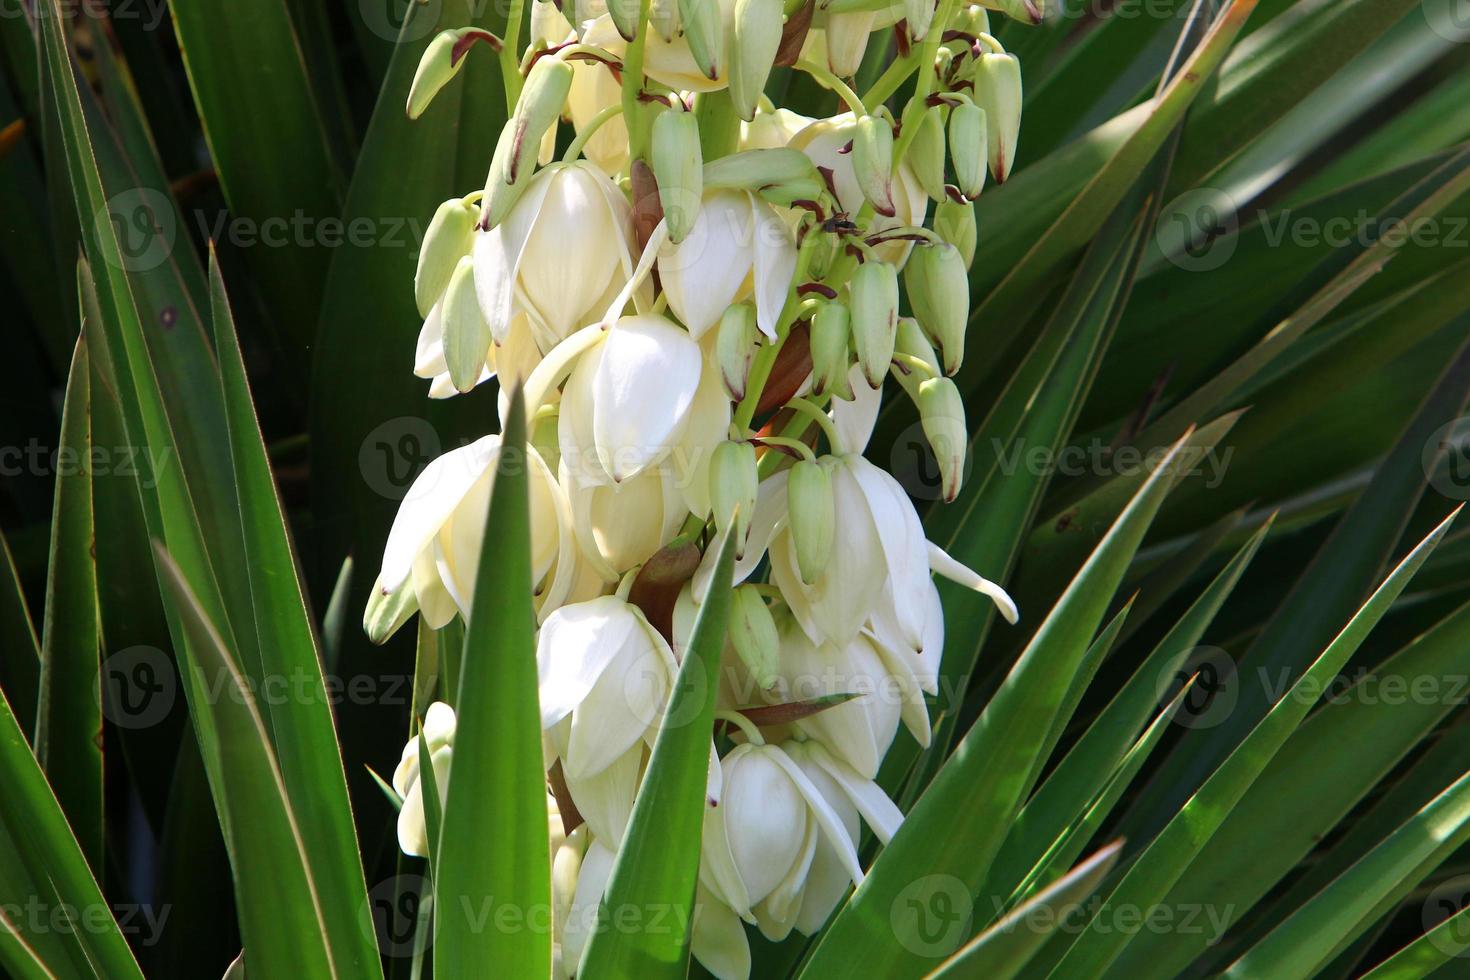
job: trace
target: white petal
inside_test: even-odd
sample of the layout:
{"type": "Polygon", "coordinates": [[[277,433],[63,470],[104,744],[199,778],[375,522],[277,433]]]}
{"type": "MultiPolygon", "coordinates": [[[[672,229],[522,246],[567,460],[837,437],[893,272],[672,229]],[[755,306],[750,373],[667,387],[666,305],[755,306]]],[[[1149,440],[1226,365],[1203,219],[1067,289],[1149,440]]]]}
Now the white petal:
{"type": "MultiPolygon", "coordinates": [[[[837,849],[823,836],[818,844],[812,865],[808,872],[800,909],[795,924],[797,930],[807,935],[815,934],[826,922],[851,885],[852,879],[837,849]]],[[[803,751],[797,758],[798,764],[839,816],[846,836],[852,840],[858,839],[860,828],[858,812],[839,784],[813,760],[809,751],[803,751]]]]}
{"type": "Polygon", "coordinates": [[[751,209],[746,193],[741,191],[719,191],[706,196],[693,226],[683,241],[677,244],[665,244],[658,257],[659,276],[671,309],[688,328],[691,335],[698,339],[718,322],[727,308],[738,298],[752,269],[754,228],[751,209]]]}
{"type": "Polygon", "coordinates": [[[415,355],[414,374],[420,378],[431,379],[448,371],[443,344],[442,300],[432,307],[421,328],[418,338],[415,355]]]}
{"type": "Polygon", "coordinates": [[[591,935],[597,926],[598,910],[615,862],[616,853],[600,841],[593,839],[581,862],[576,890],[562,940],[562,957],[570,972],[575,972],[591,935]]]}
{"type": "Polygon", "coordinates": [[[529,305],[560,339],[597,318],[602,311],[593,308],[620,267],[619,242],[625,242],[625,230],[616,223],[606,207],[606,198],[599,183],[608,179],[588,162],[561,168],[554,173],[532,233],[528,236],[516,273],[529,305]]]}
{"type": "Polygon", "coordinates": [[[778,321],[790,290],[797,263],[796,247],[787,226],[766,203],[750,195],[755,237],[754,246],[754,279],[758,327],[772,341],[776,340],[778,321]]]}
{"type": "Polygon", "coordinates": [[[574,710],[584,699],[638,627],[637,620],[629,611],[625,602],[615,597],[604,597],[586,602],[561,607],[549,616],[541,628],[537,643],[538,688],[542,728],[549,729],[574,710]]]}
{"type": "Polygon", "coordinates": [[[568,750],[563,762],[569,778],[581,778],[600,772],[641,741],[651,726],[657,723],[667,699],[670,683],[666,656],[650,641],[649,631],[635,629],[615,658],[573,713],[568,750]]]}
{"type": "Polygon", "coordinates": [[[485,475],[498,457],[499,435],[491,435],[442,455],[429,464],[415,480],[401,504],[386,542],[380,580],[384,593],[392,593],[407,579],[415,560],[477,481],[485,475]]]}
{"type": "MultiPolygon", "coordinates": [[[[741,917],[749,917],[751,904],[748,892],[734,860],[726,831],[725,808],[722,804],[711,804],[707,803],[704,813],[699,874],[700,881],[741,917]]],[[[720,769],[726,777],[741,759],[755,749],[751,744],[741,744],[732,749],[721,762],[720,769]]]]}
{"type": "Polygon", "coordinates": [[[839,785],[880,841],[886,845],[897,831],[903,820],[903,814],[877,783],[865,778],[817,744],[809,746],[811,758],[827,772],[839,785]]]}
{"type": "Polygon", "coordinates": [[[616,483],[633,477],[667,453],[680,432],[699,384],[703,361],[700,347],[687,333],[662,316],[650,315],[621,318],[608,333],[593,382],[593,429],[599,458],[616,483]]]}
{"type": "Polygon", "coordinates": [[[806,802],[810,814],[817,822],[855,882],[861,882],[863,875],[853,839],[848,835],[839,815],[816,786],[806,775],[793,759],[779,749],[772,753],[773,760],[783,769],[806,802]]]}
{"type": "Polygon", "coordinates": [[[814,644],[794,622],[781,633],[779,698],[784,701],[805,700],[841,693],[858,694],[856,698],[798,721],[795,727],[825,745],[865,775],[873,778],[896,734],[901,712],[897,686],[888,675],[886,664],[869,640],[860,634],[843,647],[814,644]]]}
{"type": "Polygon", "coordinates": [[[854,396],[852,400],[835,399],[832,404],[831,415],[840,440],[842,452],[860,454],[865,451],[878,417],[882,399],[882,388],[872,388],[867,383],[860,364],[854,363],[849,370],[849,384],[854,396]]]}
{"type": "Polygon", "coordinates": [[[860,456],[852,455],[844,458],[847,470],[857,482],[870,509],[888,567],[888,587],[891,592],[898,624],[914,650],[922,644],[924,603],[929,583],[928,543],[916,510],[904,490],[892,476],[860,456]]]}
{"type": "Polygon", "coordinates": [[[638,743],[599,772],[587,777],[578,778],[563,772],[569,792],[595,838],[615,849],[621,845],[622,837],[630,819],[643,760],[643,745],[638,743]]]}
{"type": "Polygon", "coordinates": [[[928,542],[928,563],[933,572],[958,584],[990,597],[1009,623],[1014,624],[1018,621],[1019,613],[1015,603],[1002,587],[986,579],[953,558],[937,545],[928,542]]]}
{"type": "Polygon", "coordinates": [[[715,447],[727,437],[732,413],[731,404],[716,366],[707,359],[682,437],[664,465],[670,467],[686,508],[697,517],[707,517],[711,508],[709,485],[709,468],[715,447]]]}
{"type": "Polygon", "coordinates": [[[517,267],[520,263],[526,240],[533,228],[554,172],[549,168],[535,178],[505,220],[494,228],[475,235],[471,253],[474,261],[476,294],[482,313],[496,342],[503,342],[512,320],[517,267]]]}
{"type": "Polygon", "coordinates": [[[720,808],[724,810],[724,825],[734,863],[753,903],[759,903],[780,884],[800,855],[808,817],[802,794],[783,762],[788,760],[783,750],[772,746],[762,746],[743,756],[733,765],[727,765],[725,796],[720,808]]]}
{"type": "Polygon", "coordinates": [[[748,938],[737,914],[703,887],[696,890],[696,904],[692,926],[691,953],[707,971],[718,980],[748,980],[751,968],[751,959],[748,938]]]}
{"type": "Polygon", "coordinates": [[[794,925],[800,905],[800,899],[821,835],[814,820],[808,820],[800,854],[786,877],[756,910],[757,921],[761,932],[771,942],[782,942],[789,934],[794,925]]]}

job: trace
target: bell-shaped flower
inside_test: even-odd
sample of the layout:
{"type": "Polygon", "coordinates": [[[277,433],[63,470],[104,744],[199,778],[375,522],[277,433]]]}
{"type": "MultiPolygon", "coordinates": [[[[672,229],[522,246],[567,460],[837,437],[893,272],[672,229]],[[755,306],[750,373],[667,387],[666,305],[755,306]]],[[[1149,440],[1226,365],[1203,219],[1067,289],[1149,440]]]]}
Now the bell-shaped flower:
{"type": "Polygon", "coordinates": [[[592,163],[581,161],[569,164],[553,163],[537,173],[504,220],[491,229],[477,233],[472,250],[476,294],[493,339],[504,344],[516,312],[525,312],[538,348],[544,354],[574,330],[598,319],[632,275],[636,252],[630,207],[623,193],[592,163]]]}
{"type": "MultiPolygon", "coordinates": [[[[433,628],[443,627],[458,612],[468,619],[473,598],[495,470],[501,451],[500,436],[491,435],[444,454],[432,461],[410,486],[389,533],[379,578],[380,591],[387,596],[411,585],[426,621],[433,628]]],[[[548,613],[565,599],[574,581],[576,552],[569,504],[540,454],[529,445],[524,452],[529,474],[533,584],[542,610],[548,613]]]]}
{"type": "MultiPolygon", "coordinates": [[[[857,133],[857,121],[851,112],[815,122],[794,136],[790,145],[803,151],[817,166],[831,171],[833,185],[841,208],[850,214],[857,214],[867,200],[854,168],[853,154],[846,149],[857,133]]],[[[900,163],[892,182],[891,191],[894,212],[893,216],[875,215],[869,227],[874,234],[890,228],[923,225],[929,200],[919,181],[907,163],[900,163]]],[[[901,265],[910,247],[910,242],[885,242],[877,248],[878,256],[895,265],[901,265]]]]}
{"type": "Polygon", "coordinates": [[[796,134],[816,120],[785,108],[777,108],[771,111],[759,108],[751,122],[742,122],[739,146],[740,150],[784,148],[789,145],[796,134]]]}
{"type": "Polygon", "coordinates": [[[557,608],[543,623],[536,643],[542,729],[555,734],[550,738],[562,761],[564,774],[569,780],[596,775],[619,761],[658,724],[677,667],[671,649],[636,606],[615,595],[557,608]],[[565,722],[569,722],[564,732],[554,731],[565,722]]]}
{"type": "MultiPolygon", "coordinates": [[[[928,542],[915,508],[897,480],[856,453],[822,459],[831,476],[834,510],[834,544],[828,564],[810,585],[802,580],[796,545],[788,529],[778,527],[768,531],[771,577],[804,630],[813,641],[846,645],[871,618],[891,623],[891,641],[910,651],[923,651],[931,570],[992,598],[1008,620],[1015,621],[1015,606],[1001,588],[978,575],[928,542]]],[[[752,541],[757,541],[758,526],[753,520],[752,541]]]]}
{"type": "Polygon", "coordinates": [[[796,267],[796,249],[791,230],[770,206],[747,190],[719,190],[706,192],[697,218],[687,236],[678,244],[666,243],[659,252],[658,271],[671,310],[684,322],[692,336],[699,338],[717,324],[729,305],[753,296],[760,330],[773,341],[796,267]]]}
{"type": "MultiPolygon", "coordinates": [[[[420,739],[416,736],[407,741],[392,778],[392,785],[402,800],[397,822],[397,833],[400,849],[407,854],[420,857],[428,856],[426,820],[420,777],[420,739]]],[[[424,716],[421,733],[430,757],[441,808],[446,798],[456,724],[455,712],[444,702],[433,702],[424,716]]]]}
{"type": "Polygon", "coordinates": [[[700,879],[709,892],[775,941],[785,937],[801,916],[805,891],[814,869],[822,872],[821,886],[835,878],[845,884],[863,878],[857,852],[857,827],[844,819],[844,809],[856,809],[885,844],[902,818],[897,809],[878,787],[816,744],[790,741],[777,745],[739,744],[722,759],[723,793],[718,806],[706,806],[700,879]],[[836,872],[816,865],[819,853],[836,858],[836,872]],[[809,771],[826,773],[825,786],[813,779],[809,771]]]}
{"type": "MultiPolygon", "coordinates": [[[[866,778],[876,778],[881,763],[895,737],[905,704],[919,693],[916,686],[907,684],[890,670],[889,657],[866,633],[860,633],[846,644],[815,643],[789,618],[780,631],[779,675],[774,690],[765,696],[770,703],[791,703],[842,694],[853,695],[852,699],[795,721],[794,729],[816,740],[866,778]]],[[[909,721],[918,721],[919,731],[915,732],[922,745],[928,741],[927,716],[909,716],[909,721]]]]}

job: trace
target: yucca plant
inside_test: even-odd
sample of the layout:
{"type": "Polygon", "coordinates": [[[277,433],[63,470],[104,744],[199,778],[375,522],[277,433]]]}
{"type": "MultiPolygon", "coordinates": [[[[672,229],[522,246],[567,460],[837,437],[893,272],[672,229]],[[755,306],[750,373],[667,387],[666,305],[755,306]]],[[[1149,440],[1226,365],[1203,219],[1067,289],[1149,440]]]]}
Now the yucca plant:
{"type": "Polygon", "coordinates": [[[1469,954],[1470,540],[1453,519],[1470,486],[1463,415],[1470,385],[1470,29],[1461,0],[785,0],[596,0],[334,4],[308,0],[21,0],[0,19],[0,261],[8,301],[0,638],[0,967],[15,977],[838,977],[1460,977],[1469,954]]]}

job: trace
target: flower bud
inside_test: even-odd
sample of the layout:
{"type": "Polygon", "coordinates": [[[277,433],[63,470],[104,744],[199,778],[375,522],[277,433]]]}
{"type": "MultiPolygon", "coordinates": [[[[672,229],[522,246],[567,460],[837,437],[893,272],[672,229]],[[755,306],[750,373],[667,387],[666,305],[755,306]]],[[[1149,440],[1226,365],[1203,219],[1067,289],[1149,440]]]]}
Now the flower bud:
{"type": "Polygon", "coordinates": [[[679,14],[689,52],[698,68],[711,80],[719,79],[723,71],[724,33],[724,22],[720,4],[709,0],[678,0],[679,14]]]}
{"type": "Polygon", "coordinates": [[[703,178],[705,190],[740,189],[754,191],[773,203],[782,206],[789,206],[796,200],[815,200],[825,189],[825,184],[809,157],[799,150],[787,148],[749,150],[727,155],[705,165],[703,178]]]}
{"type": "Polygon", "coordinates": [[[822,305],[811,320],[809,336],[815,394],[822,395],[830,392],[836,397],[851,400],[853,395],[849,379],[850,349],[849,338],[851,334],[850,314],[846,306],[836,301],[822,305]]]}
{"type": "Polygon", "coordinates": [[[945,139],[940,107],[931,107],[920,116],[918,127],[906,159],[917,181],[931,199],[941,202],[946,199],[945,186],[945,139]]]}
{"type": "Polygon", "coordinates": [[[879,388],[886,374],[894,349],[898,315],[898,289],[897,270],[889,263],[869,260],[857,268],[848,284],[853,343],[864,376],[872,388],[879,388]]]}
{"type": "Polygon", "coordinates": [[[754,307],[748,303],[741,303],[728,307],[721,319],[716,338],[716,355],[723,382],[732,399],[738,401],[744,398],[748,376],[759,341],[759,330],[754,307]]]}
{"type": "Polygon", "coordinates": [[[781,42],[783,26],[783,0],[736,0],[734,11],[732,60],[730,65],[729,90],[734,107],[741,118],[747,122],[753,119],[781,42]]]}
{"type": "Polygon", "coordinates": [[[946,243],[915,247],[903,271],[911,307],[922,328],[942,354],[946,374],[953,375],[963,360],[965,334],[969,312],[969,295],[967,273],[963,259],[955,247],[946,243]]]}
{"type": "Polygon", "coordinates": [[[714,448],[709,471],[711,508],[716,528],[723,533],[734,527],[737,538],[737,555],[743,553],[744,543],[748,535],[758,493],[759,476],[754,446],[747,442],[725,441],[714,448]]]}
{"type": "Polygon", "coordinates": [[[870,115],[860,119],[854,131],[852,149],[854,173],[865,197],[881,215],[892,217],[896,213],[892,193],[893,153],[893,135],[891,126],[883,117],[870,115]]]}
{"type": "Polygon", "coordinates": [[[1013,19],[1033,25],[1040,25],[1044,19],[1043,0],[980,0],[983,6],[1005,14],[1013,19]]]}
{"type": "Polygon", "coordinates": [[[421,316],[427,318],[431,309],[443,294],[460,259],[470,252],[479,211],[477,206],[456,198],[442,203],[435,213],[426,231],[420,251],[414,283],[416,304],[421,316]]]}
{"type": "Polygon", "coordinates": [[[436,35],[425,49],[417,68],[411,86],[406,108],[409,119],[418,119],[441,89],[456,76],[462,65],[472,37],[486,32],[470,27],[443,31],[436,35]]]}
{"type": "Polygon", "coordinates": [[[761,593],[754,585],[738,586],[734,591],[729,630],[731,642],[744,665],[761,688],[770,689],[778,680],[780,640],[774,618],[761,593]]]}
{"type": "Polygon", "coordinates": [[[474,278],[474,260],[466,254],[455,267],[445,294],[442,314],[444,353],[451,382],[460,393],[471,391],[480,380],[492,340],[490,329],[481,312],[476,293],[474,278]]]}
{"type": "Polygon", "coordinates": [[[666,42],[672,42],[678,33],[680,25],[678,0],[651,0],[649,10],[649,23],[657,34],[666,42]]]}
{"type": "Polygon", "coordinates": [[[982,34],[992,34],[988,11],[984,7],[977,4],[964,4],[957,13],[953,22],[949,25],[952,29],[973,37],[982,34]]]}
{"type": "Polygon", "coordinates": [[[800,576],[804,584],[811,585],[821,576],[832,554],[835,523],[835,505],[830,476],[825,468],[817,462],[802,459],[791,468],[788,481],[789,524],[800,576]]]}
{"type": "Polygon", "coordinates": [[[850,12],[829,11],[826,20],[826,36],[828,64],[832,71],[840,77],[849,78],[856,74],[863,60],[876,15],[873,10],[857,10],[850,12]]]}
{"type": "Polygon", "coordinates": [[[968,437],[963,402],[956,385],[948,377],[926,379],[918,387],[918,406],[922,428],[934,452],[941,476],[943,495],[946,502],[951,502],[957,497],[961,484],[968,437]]]}
{"type": "Polygon", "coordinates": [[[978,197],[984,187],[986,162],[988,158],[988,142],[986,112],[972,103],[964,102],[952,108],[949,123],[949,133],[951,158],[960,192],[968,199],[972,200],[978,197]]]}
{"type": "Polygon", "coordinates": [[[1023,95],[1019,60],[1012,53],[985,53],[975,63],[975,102],[985,113],[989,166],[996,181],[1001,184],[1009,176],[1015,155],[1020,126],[1023,95]]]}
{"type": "Polygon", "coordinates": [[[573,69],[567,62],[555,57],[544,57],[536,61],[527,78],[514,112],[503,129],[492,160],[485,190],[486,227],[494,227],[503,219],[524,189],[533,166],[543,134],[556,123],[566,102],[573,77],[573,69]]]}
{"type": "MultiPolygon", "coordinates": [[[[939,358],[917,321],[912,317],[900,317],[896,337],[895,352],[918,359],[928,366],[932,374],[937,375],[941,373],[939,358]]],[[[904,372],[908,372],[910,368],[900,362],[895,362],[895,367],[904,372]]]]}
{"type": "Polygon", "coordinates": [[[675,110],[660,112],[654,121],[652,130],[651,163],[658,186],[659,201],[667,224],[670,241],[677,243],[683,240],[693,226],[698,215],[703,191],[703,163],[697,122],[693,113],[675,110]]]}
{"type": "Polygon", "coordinates": [[[640,0],[606,0],[607,11],[619,33],[625,40],[630,41],[634,40],[640,27],[640,0]]]}
{"type": "Polygon", "coordinates": [[[948,200],[940,203],[936,209],[933,227],[935,232],[944,240],[955,247],[959,252],[966,268],[970,267],[973,262],[977,241],[977,226],[975,214],[975,206],[971,203],[948,200]]]}

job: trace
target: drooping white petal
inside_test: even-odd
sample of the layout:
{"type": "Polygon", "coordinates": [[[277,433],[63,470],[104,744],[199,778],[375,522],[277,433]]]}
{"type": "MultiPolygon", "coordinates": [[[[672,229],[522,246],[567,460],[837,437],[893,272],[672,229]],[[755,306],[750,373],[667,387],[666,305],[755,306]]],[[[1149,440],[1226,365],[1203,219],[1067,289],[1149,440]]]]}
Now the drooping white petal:
{"type": "Polygon", "coordinates": [[[691,335],[697,339],[718,322],[728,306],[738,298],[752,269],[755,228],[749,196],[744,191],[718,191],[705,196],[693,226],[679,244],[666,243],[660,251],[658,260],[659,276],[671,309],[688,328],[691,335]]]}
{"type": "Polygon", "coordinates": [[[577,808],[596,839],[615,849],[621,845],[622,837],[631,815],[644,753],[641,741],[600,771],[588,776],[579,778],[563,772],[567,787],[577,808]]]}
{"type": "Polygon", "coordinates": [[[1018,621],[1019,613],[1015,603],[1002,587],[984,578],[949,555],[939,546],[928,542],[928,561],[932,571],[960,585],[990,597],[1007,621],[1013,625],[1018,621]]]}
{"type": "Polygon", "coordinates": [[[597,925],[598,910],[615,862],[615,852],[599,840],[593,839],[582,859],[574,898],[567,919],[565,932],[562,938],[562,962],[572,971],[576,970],[588,941],[597,925]]]}
{"type": "Polygon", "coordinates": [[[719,980],[748,980],[751,968],[749,943],[739,917],[730,907],[717,899],[706,889],[701,886],[696,889],[696,905],[692,924],[691,953],[708,972],[719,980]]]}
{"type": "Polygon", "coordinates": [[[836,399],[832,402],[831,414],[841,445],[841,452],[860,454],[864,452],[876,423],[882,400],[882,388],[874,388],[867,384],[860,364],[854,363],[849,369],[849,384],[854,396],[852,400],[836,399]]]}
{"type": "Polygon", "coordinates": [[[727,437],[732,412],[731,405],[717,367],[707,358],[684,431],[664,465],[670,467],[686,508],[697,517],[706,518],[711,508],[709,482],[710,463],[716,446],[727,437]]]}
{"type": "Polygon", "coordinates": [[[485,476],[498,457],[499,435],[489,435],[467,446],[452,450],[432,461],[414,481],[400,506],[386,543],[380,581],[385,594],[393,592],[407,579],[414,561],[478,480],[485,476]]]}
{"type": "Polygon", "coordinates": [[[853,838],[848,835],[840,817],[830,803],[791,757],[785,752],[778,749],[770,754],[772,759],[787,775],[806,803],[810,816],[815,819],[829,843],[833,845],[839,857],[854,881],[860,883],[863,875],[853,838]]]}
{"type": "Polygon", "coordinates": [[[846,645],[814,644],[794,622],[781,635],[778,696],[781,701],[805,700],[842,693],[857,694],[856,698],[797,721],[796,728],[829,747],[865,775],[875,778],[882,759],[894,739],[900,718],[900,705],[884,662],[870,641],[860,634],[846,645]]]}
{"type": "Polygon", "coordinates": [[[501,343],[510,327],[514,310],[517,273],[527,240],[533,229],[554,173],[549,167],[533,180],[516,205],[501,223],[494,228],[476,233],[471,252],[474,264],[474,279],[477,299],[494,340],[501,343]]]}
{"type": "Polygon", "coordinates": [[[425,548],[413,562],[411,585],[417,598],[420,612],[430,629],[439,629],[448,624],[458,612],[454,599],[444,586],[436,567],[434,548],[425,548]]]}
{"type": "Polygon", "coordinates": [[[789,229],[769,205],[748,194],[753,218],[754,234],[754,286],[758,328],[772,341],[776,339],[778,322],[794,277],[797,259],[796,248],[789,229]]]}
{"type": "Polygon", "coordinates": [[[881,542],[888,569],[888,589],[891,594],[896,619],[905,637],[916,650],[922,642],[924,601],[929,582],[928,543],[916,510],[904,490],[892,476],[860,456],[851,455],[844,458],[845,467],[857,483],[868,505],[881,542]]]}
{"type": "Polygon", "coordinates": [[[626,241],[624,228],[617,224],[608,210],[606,197],[599,183],[608,179],[588,162],[561,167],[552,177],[533,230],[527,239],[516,271],[529,306],[559,339],[592,321],[602,312],[594,308],[609,282],[621,266],[619,254],[626,241]]]}
{"type": "MultiPolygon", "coordinates": [[[[807,935],[815,934],[826,922],[851,885],[852,879],[837,849],[823,836],[819,841],[803,891],[801,905],[795,924],[797,930],[807,935]]],[[[809,751],[803,751],[794,756],[804,772],[837,814],[848,839],[857,840],[860,830],[858,812],[839,784],[813,760],[809,751]]]]}
{"type": "MultiPolygon", "coordinates": [[[[751,915],[749,893],[736,866],[727,835],[723,790],[720,805],[707,805],[704,812],[699,875],[700,881],[741,917],[746,918],[751,915]]],[[[742,744],[732,749],[721,762],[721,771],[726,779],[742,758],[754,750],[754,745],[742,744]]]]}
{"type": "Polygon", "coordinates": [[[644,738],[650,727],[658,722],[667,699],[670,681],[666,659],[651,640],[656,634],[635,628],[612,663],[574,711],[567,753],[562,762],[569,778],[582,778],[602,771],[644,738]]]}
{"type": "Polygon", "coordinates": [[[903,821],[903,814],[875,781],[865,778],[819,744],[809,743],[808,750],[813,761],[833,778],[881,842],[887,845],[903,821]]]}
{"type": "Polygon", "coordinates": [[[789,934],[795,923],[800,906],[800,897],[813,861],[821,834],[815,820],[808,820],[800,853],[787,875],[755,910],[758,926],[762,934],[773,943],[783,941],[789,934]]]}
{"type": "Polygon", "coordinates": [[[764,745],[743,756],[733,765],[726,765],[726,784],[723,804],[725,829],[734,863],[753,903],[763,901],[784,878],[800,855],[809,810],[790,773],[781,763],[787,759],[783,750],[764,745]]]}
{"type": "Polygon", "coordinates": [[[442,300],[432,307],[422,326],[418,337],[415,354],[414,373],[418,378],[431,379],[448,371],[443,344],[442,300]]]}
{"type": "Polygon", "coordinates": [[[626,481],[663,457],[679,435],[699,384],[703,361],[700,347],[687,333],[665,318],[654,314],[622,318],[608,333],[593,381],[593,428],[599,460],[615,482],[626,481]]]}
{"type": "Polygon", "coordinates": [[[580,705],[613,660],[628,642],[638,624],[623,600],[611,596],[562,607],[551,614],[540,629],[536,653],[539,679],[538,692],[543,730],[551,728],[580,705]]]}

